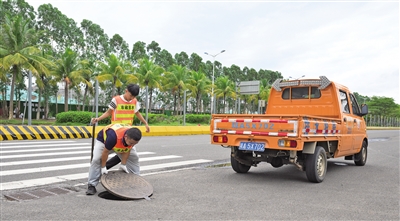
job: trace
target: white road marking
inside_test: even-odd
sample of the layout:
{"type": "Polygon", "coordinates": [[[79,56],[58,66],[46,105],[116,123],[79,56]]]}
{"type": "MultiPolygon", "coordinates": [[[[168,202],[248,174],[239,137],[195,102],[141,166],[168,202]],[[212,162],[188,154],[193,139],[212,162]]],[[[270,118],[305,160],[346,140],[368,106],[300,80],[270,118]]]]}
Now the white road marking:
{"type": "MultiPolygon", "coordinates": [[[[15,189],[27,188],[30,187],[47,185],[56,183],[82,179],[87,179],[89,173],[84,173],[74,174],[59,176],[42,178],[25,180],[16,181],[4,183],[0,183],[0,191],[15,189]]],[[[199,160],[191,160],[172,163],[168,163],[155,165],[145,166],[141,167],[141,171],[156,169],[172,167],[177,166],[181,166],[195,164],[211,162],[211,160],[197,159],[199,160]]]]}
{"type": "Polygon", "coordinates": [[[34,157],[51,156],[67,155],[80,154],[88,154],[92,151],[91,150],[88,150],[84,151],[78,151],[70,152],[72,151],[66,152],[60,152],[48,153],[30,154],[23,154],[23,153],[16,155],[10,155],[0,156],[0,159],[8,159],[13,158],[11,159],[18,158],[23,158],[34,157]]]}
{"type": "MultiPolygon", "coordinates": [[[[85,168],[86,166],[89,170],[90,163],[83,163],[81,164],[73,164],[57,166],[39,167],[37,168],[23,169],[0,171],[0,176],[14,175],[23,174],[30,174],[35,173],[52,171],[63,170],[81,168],[85,168]]],[[[166,156],[150,157],[144,158],[140,158],[140,162],[151,161],[169,159],[180,158],[181,156],[172,155],[168,155],[166,156]]]]}

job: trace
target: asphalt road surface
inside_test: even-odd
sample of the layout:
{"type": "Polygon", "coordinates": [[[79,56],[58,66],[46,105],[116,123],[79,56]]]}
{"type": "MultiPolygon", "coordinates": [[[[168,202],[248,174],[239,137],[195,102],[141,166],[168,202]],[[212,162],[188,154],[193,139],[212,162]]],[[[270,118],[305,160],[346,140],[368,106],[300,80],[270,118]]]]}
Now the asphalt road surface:
{"type": "MultiPolygon", "coordinates": [[[[317,184],[308,182],[305,174],[291,165],[275,168],[266,163],[261,163],[258,167],[254,167],[246,174],[236,174],[228,164],[230,150],[211,144],[208,135],[168,137],[145,137],[138,148],[142,170],[142,176],[153,186],[154,192],[149,201],[144,199],[129,201],[104,199],[97,196],[85,196],[87,174],[90,156],[90,140],[13,141],[1,143],[1,220],[399,220],[399,131],[387,131],[368,131],[369,136],[368,157],[367,163],[364,167],[355,166],[353,161],[346,161],[342,158],[328,160],[328,170],[324,182],[317,184]],[[27,198],[28,193],[43,194],[38,198],[12,200],[4,196],[27,198]]],[[[99,193],[106,190],[100,184],[96,187],[99,193]]]]}

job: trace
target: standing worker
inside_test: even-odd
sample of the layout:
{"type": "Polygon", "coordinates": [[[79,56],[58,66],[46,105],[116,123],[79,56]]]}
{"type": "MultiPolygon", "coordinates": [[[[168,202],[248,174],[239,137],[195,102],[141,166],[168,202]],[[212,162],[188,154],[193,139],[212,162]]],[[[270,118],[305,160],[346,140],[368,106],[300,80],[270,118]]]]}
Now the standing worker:
{"type": "Polygon", "coordinates": [[[139,158],[135,146],[141,139],[142,135],[140,130],[129,125],[123,124],[110,124],[104,128],[98,133],[93,150],[93,158],[90,166],[88,180],[88,188],[86,192],[87,195],[93,195],[97,192],[96,187],[102,174],[107,174],[106,162],[109,154],[115,152],[117,157],[122,161],[119,169],[124,171],[127,173],[133,173],[139,175],[140,173],[139,158]]]}
{"type": "MultiPolygon", "coordinates": [[[[139,111],[140,107],[136,97],[139,94],[140,88],[137,84],[129,84],[126,89],[124,95],[115,96],[111,101],[106,112],[103,113],[100,117],[92,119],[92,124],[94,124],[110,116],[111,116],[111,124],[115,124],[120,123],[126,124],[133,125],[133,120],[135,115],[146,127],[146,132],[150,132],[150,128],[149,128],[148,124],[139,111]]],[[[121,162],[118,156],[115,156],[109,160],[106,165],[107,169],[111,168],[121,162]]]]}

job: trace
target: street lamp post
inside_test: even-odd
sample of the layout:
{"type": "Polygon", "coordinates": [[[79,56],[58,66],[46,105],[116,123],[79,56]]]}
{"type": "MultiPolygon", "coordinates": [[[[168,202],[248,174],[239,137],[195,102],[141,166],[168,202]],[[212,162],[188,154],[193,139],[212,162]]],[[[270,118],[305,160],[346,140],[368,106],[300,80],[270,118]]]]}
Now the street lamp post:
{"type": "Polygon", "coordinates": [[[212,84],[211,101],[211,114],[215,113],[214,112],[214,77],[215,61],[215,57],[220,54],[226,51],[224,50],[223,49],[220,53],[213,55],[206,52],[205,53],[205,54],[213,57],[213,65],[212,80],[212,84]]]}

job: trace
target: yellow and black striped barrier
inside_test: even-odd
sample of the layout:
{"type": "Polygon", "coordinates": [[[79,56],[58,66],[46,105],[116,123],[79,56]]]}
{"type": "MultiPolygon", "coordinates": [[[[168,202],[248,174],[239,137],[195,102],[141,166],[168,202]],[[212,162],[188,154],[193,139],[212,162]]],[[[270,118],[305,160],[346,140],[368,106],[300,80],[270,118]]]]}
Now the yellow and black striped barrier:
{"type": "MultiPolygon", "coordinates": [[[[91,138],[92,136],[93,126],[26,126],[21,126],[11,125],[7,126],[1,125],[0,128],[0,141],[7,140],[22,140],[45,139],[68,139],[91,138]]],[[[210,126],[150,126],[151,131],[147,134],[145,126],[137,126],[141,131],[143,136],[166,136],[187,135],[210,134],[210,126]]],[[[97,126],[95,129],[95,137],[98,132],[104,128],[104,126],[97,126]]]]}
{"type": "Polygon", "coordinates": [[[0,140],[21,140],[44,139],[68,139],[87,138],[91,138],[91,133],[86,127],[74,126],[16,126],[12,125],[8,126],[3,126],[3,124],[0,128],[0,140]]]}

